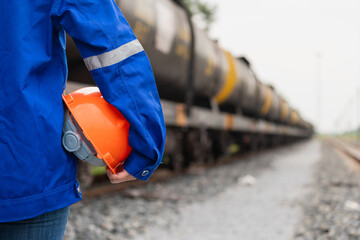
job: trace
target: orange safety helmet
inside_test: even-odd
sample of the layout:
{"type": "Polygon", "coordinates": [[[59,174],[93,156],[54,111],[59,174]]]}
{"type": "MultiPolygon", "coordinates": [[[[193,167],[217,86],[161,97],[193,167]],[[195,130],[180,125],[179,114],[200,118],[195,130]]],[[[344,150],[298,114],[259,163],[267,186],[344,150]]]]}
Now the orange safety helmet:
{"type": "Polygon", "coordinates": [[[125,160],[129,155],[132,149],[129,145],[128,136],[129,138],[129,127],[130,125],[117,108],[105,101],[97,87],[87,87],[75,91],[67,95],[63,95],[63,99],[68,109],[65,114],[65,118],[63,130],[62,144],[67,151],[72,152],[80,159],[88,162],[93,165],[102,166],[107,165],[110,170],[114,173],[121,171],[125,160]]]}

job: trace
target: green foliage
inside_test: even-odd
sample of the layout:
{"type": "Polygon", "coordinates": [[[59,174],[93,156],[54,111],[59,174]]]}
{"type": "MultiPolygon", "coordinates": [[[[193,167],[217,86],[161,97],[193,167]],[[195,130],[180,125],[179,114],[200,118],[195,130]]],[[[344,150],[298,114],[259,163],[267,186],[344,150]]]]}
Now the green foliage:
{"type": "Polygon", "coordinates": [[[204,26],[204,28],[207,32],[209,30],[212,24],[215,20],[216,13],[217,9],[217,5],[206,2],[206,0],[184,0],[184,2],[188,9],[192,17],[196,19],[200,19],[204,26]]]}
{"type": "Polygon", "coordinates": [[[99,167],[93,166],[92,171],[92,175],[94,176],[105,175],[106,173],[106,167],[99,167]]]}
{"type": "Polygon", "coordinates": [[[355,141],[360,142],[360,126],[359,128],[352,131],[348,131],[341,134],[337,134],[336,136],[342,139],[350,141],[355,141]]]}

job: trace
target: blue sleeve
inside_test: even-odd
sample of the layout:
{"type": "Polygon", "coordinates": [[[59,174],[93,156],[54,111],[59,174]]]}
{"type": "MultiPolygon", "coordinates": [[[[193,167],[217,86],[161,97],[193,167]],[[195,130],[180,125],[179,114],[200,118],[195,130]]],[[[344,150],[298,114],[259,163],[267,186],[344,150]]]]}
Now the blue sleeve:
{"type": "Polygon", "coordinates": [[[111,0],[58,0],[54,6],[53,14],[54,24],[63,29],[73,38],[84,60],[104,98],[118,109],[130,123],[129,136],[129,142],[133,150],[124,165],[126,171],[138,179],[147,180],[160,163],[162,159],[165,142],[165,125],[160,101],[150,63],[145,53],[133,32],[115,3],[111,0]],[[137,51],[131,48],[136,47],[137,51]]]}

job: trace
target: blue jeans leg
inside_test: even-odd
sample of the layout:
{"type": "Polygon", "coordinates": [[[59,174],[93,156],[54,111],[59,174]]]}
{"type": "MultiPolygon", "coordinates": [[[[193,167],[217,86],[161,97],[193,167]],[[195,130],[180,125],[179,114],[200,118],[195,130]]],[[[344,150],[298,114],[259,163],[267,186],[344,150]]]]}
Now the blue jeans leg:
{"type": "Polygon", "coordinates": [[[63,238],[69,213],[70,207],[67,207],[51,212],[43,214],[34,218],[18,221],[12,222],[0,223],[0,240],[62,240],[63,238]]]}

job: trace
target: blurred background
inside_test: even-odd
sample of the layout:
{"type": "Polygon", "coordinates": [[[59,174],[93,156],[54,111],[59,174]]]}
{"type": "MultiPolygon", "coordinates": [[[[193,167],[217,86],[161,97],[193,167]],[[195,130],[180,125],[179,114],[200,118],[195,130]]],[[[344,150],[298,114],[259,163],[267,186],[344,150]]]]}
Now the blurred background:
{"type": "Polygon", "coordinates": [[[280,0],[268,1],[264,0],[246,1],[237,1],[225,0],[219,1],[209,0],[204,2],[216,7],[215,19],[210,28],[209,34],[219,41],[220,45],[229,50],[236,55],[244,55],[251,60],[256,73],[262,81],[270,83],[296,108],[301,112],[304,117],[314,124],[320,133],[338,133],[351,132],[359,128],[360,120],[360,2],[356,0],[315,0],[294,1],[280,0]]]}

